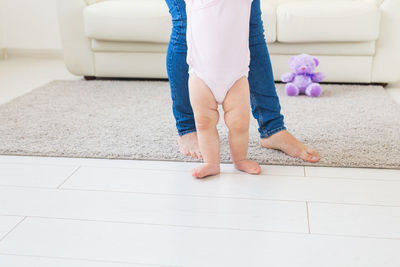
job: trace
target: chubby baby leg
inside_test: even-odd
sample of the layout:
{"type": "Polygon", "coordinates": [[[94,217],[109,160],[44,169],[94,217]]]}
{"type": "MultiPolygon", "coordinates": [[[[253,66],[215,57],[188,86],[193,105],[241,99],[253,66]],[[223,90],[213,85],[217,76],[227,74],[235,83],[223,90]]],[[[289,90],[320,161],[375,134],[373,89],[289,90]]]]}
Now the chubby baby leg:
{"type": "Polygon", "coordinates": [[[214,175],[220,173],[220,147],[218,131],[216,127],[219,117],[218,106],[212,93],[205,83],[195,75],[191,74],[189,78],[189,90],[190,102],[193,110],[199,146],[204,163],[204,164],[192,170],[193,177],[202,178],[210,175],[214,175]]]}
{"type": "Polygon", "coordinates": [[[249,136],[250,106],[249,84],[247,78],[244,76],[238,80],[228,92],[222,105],[224,110],[224,119],[229,131],[229,142],[231,153],[233,163],[237,169],[252,174],[258,174],[261,172],[261,168],[258,163],[247,159],[249,136]]]}

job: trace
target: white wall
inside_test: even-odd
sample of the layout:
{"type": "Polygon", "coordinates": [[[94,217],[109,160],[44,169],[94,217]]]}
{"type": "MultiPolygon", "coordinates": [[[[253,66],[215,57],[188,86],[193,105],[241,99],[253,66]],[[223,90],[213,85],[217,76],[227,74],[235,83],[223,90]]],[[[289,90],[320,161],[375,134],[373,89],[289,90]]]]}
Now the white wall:
{"type": "Polygon", "coordinates": [[[61,49],[62,47],[59,32],[59,27],[56,10],[56,0],[0,0],[0,47],[34,49],[61,49]]]}
{"type": "MultiPolygon", "coordinates": [[[[4,5],[4,0],[0,0],[0,49],[6,45],[4,45],[3,28],[3,24],[4,24],[3,22],[4,18],[3,14],[4,12],[4,8],[2,8],[4,5]]],[[[1,56],[1,52],[0,50],[0,54],[1,56]]]]}

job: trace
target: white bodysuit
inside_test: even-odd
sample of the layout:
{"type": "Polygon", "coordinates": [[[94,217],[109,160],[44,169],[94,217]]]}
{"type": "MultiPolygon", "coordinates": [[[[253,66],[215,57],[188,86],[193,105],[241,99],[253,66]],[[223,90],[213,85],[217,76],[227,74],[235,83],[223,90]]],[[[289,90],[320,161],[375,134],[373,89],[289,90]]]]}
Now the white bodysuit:
{"type": "Polygon", "coordinates": [[[187,58],[187,62],[189,66],[189,72],[194,74],[206,83],[212,92],[218,105],[222,103],[227,93],[237,80],[244,76],[248,77],[250,59],[249,44],[249,25],[252,0],[185,0],[187,16],[187,43],[188,47],[187,58]]]}

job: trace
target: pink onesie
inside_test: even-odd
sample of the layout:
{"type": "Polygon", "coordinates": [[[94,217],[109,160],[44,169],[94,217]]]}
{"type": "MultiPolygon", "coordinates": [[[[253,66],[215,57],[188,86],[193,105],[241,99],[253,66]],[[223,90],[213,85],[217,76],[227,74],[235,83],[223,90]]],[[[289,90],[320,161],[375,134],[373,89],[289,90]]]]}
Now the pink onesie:
{"type": "Polygon", "coordinates": [[[188,47],[187,58],[187,62],[189,66],[189,72],[194,74],[205,82],[212,92],[218,105],[222,103],[227,93],[237,80],[244,76],[248,77],[250,59],[249,44],[249,26],[251,6],[252,0],[185,0],[186,4],[187,20],[187,43],[188,47]]]}

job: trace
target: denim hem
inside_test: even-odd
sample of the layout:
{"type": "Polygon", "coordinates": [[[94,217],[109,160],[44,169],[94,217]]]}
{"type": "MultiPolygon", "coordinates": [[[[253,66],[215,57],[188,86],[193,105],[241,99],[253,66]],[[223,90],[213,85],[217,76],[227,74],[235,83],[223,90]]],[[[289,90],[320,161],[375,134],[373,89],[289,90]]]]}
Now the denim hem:
{"type": "Polygon", "coordinates": [[[266,138],[272,136],[274,134],[283,130],[286,130],[286,127],[284,126],[280,126],[282,127],[279,127],[275,129],[268,131],[262,131],[260,135],[260,138],[266,138]]]}
{"type": "Polygon", "coordinates": [[[182,132],[178,132],[179,136],[183,136],[184,135],[192,132],[196,132],[196,129],[189,129],[191,130],[187,130],[182,132]]]}

